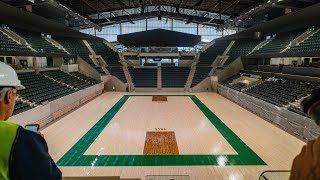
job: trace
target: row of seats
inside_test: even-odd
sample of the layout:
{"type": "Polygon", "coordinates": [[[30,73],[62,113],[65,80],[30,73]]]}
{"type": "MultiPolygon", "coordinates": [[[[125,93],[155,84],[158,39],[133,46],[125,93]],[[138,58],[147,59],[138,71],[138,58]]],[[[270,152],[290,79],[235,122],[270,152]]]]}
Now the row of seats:
{"type": "Polygon", "coordinates": [[[92,83],[88,82],[73,76],[69,74],[63,72],[59,70],[56,70],[52,71],[48,71],[40,72],[43,74],[59,81],[73,87],[73,88],[80,89],[84,89],[93,85],[92,83]]]}
{"type": "Polygon", "coordinates": [[[320,84],[311,82],[291,80],[287,79],[269,79],[260,84],[248,89],[246,89],[243,85],[239,84],[231,84],[234,80],[240,77],[240,75],[235,75],[224,81],[219,83],[230,88],[240,91],[244,92],[244,93],[257,98],[273,104],[279,106],[283,106],[300,99],[306,96],[312,92],[316,88],[320,87],[320,84]]]}
{"type": "MultiPolygon", "coordinates": [[[[56,81],[58,79],[63,81],[63,82],[79,88],[84,88],[100,83],[100,82],[90,77],[88,77],[78,72],[74,72],[70,74],[67,74],[61,71],[45,71],[38,74],[34,72],[22,73],[18,73],[18,76],[21,81],[22,85],[26,86],[26,89],[18,91],[18,96],[32,103],[41,104],[46,101],[52,101],[75,92],[78,91],[70,87],[62,84],[56,81]],[[51,76],[49,77],[45,76],[51,76]]],[[[14,115],[21,113],[28,110],[32,108],[28,103],[25,103],[20,100],[17,100],[14,111],[14,115]]]]}
{"type": "Polygon", "coordinates": [[[191,88],[195,86],[207,77],[208,77],[209,74],[212,69],[212,67],[208,66],[196,66],[196,68],[194,76],[192,81],[191,88]]]}
{"type": "Polygon", "coordinates": [[[32,108],[28,103],[25,103],[19,100],[17,100],[15,105],[13,115],[19,114],[28,110],[32,108]]]}
{"type": "Polygon", "coordinates": [[[20,44],[19,44],[11,39],[0,31],[0,50],[5,51],[22,51],[29,52],[32,50],[27,47],[27,46],[20,44]]]}
{"type": "Polygon", "coordinates": [[[275,53],[279,53],[285,49],[290,43],[293,40],[305,31],[306,30],[297,30],[293,31],[284,33],[277,34],[275,38],[270,42],[261,48],[253,52],[252,54],[260,54],[275,53]]]}
{"type": "MultiPolygon", "coordinates": [[[[186,82],[188,78],[190,70],[190,67],[161,67],[162,83],[162,87],[165,88],[181,88],[185,87],[186,82]]],[[[128,67],[129,71],[135,87],[149,87],[156,88],[157,86],[157,68],[140,68],[128,67]]]]}
{"type": "Polygon", "coordinates": [[[98,72],[103,73],[104,73],[103,69],[101,72],[101,66],[99,71],[99,67],[97,67],[91,59],[89,55],[91,54],[87,47],[86,47],[84,43],[81,39],[69,38],[53,37],[53,39],[63,46],[70,54],[78,55],[79,56],[91,66],[94,68],[97,68],[98,72]]]}
{"type": "Polygon", "coordinates": [[[288,111],[289,110],[296,113],[306,117],[310,117],[308,115],[301,110],[302,109],[294,106],[289,105],[291,106],[288,107],[288,111]]]}
{"type": "Polygon", "coordinates": [[[288,74],[305,76],[316,77],[320,77],[320,70],[319,68],[311,67],[301,67],[285,66],[267,65],[248,65],[244,67],[246,68],[245,69],[252,73],[256,73],[253,71],[259,71],[264,73],[268,72],[273,73],[279,73],[288,74]]]}
{"type": "Polygon", "coordinates": [[[25,99],[29,100],[30,102],[34,102],[40,104],[46,101],[52,101],[75,92],[78,90],[74,88],[82,89],[89,87],[100,82],[93,79],[89,77],[83,75],[78,72],[72,73],[73,74],[68,74],[58,70],[59,71],[44,71],[37,75],[35,72],[22,73],[18,73],[18,76],[21,81],[22,85],[26,86],[26,89],[18,91],[18,94],[25,99]],[[64,83],[65,84],[59,83],[59,81],[64,83]]]}
{"type": "MultiPolygon", "coordinates": [[[[89,56],[91,54],[81,39],[70,38],[60,37],[54,37],[54,39],[60,44],[71,54],[80,56],[81,58],[94,68],[101,74],[105,74],[105,72],[100,66],[96,66],[89,56]]],[[[63,50],[56,47],[50,43],[39,33],[18,29],[14,29],[14,31],[28,42],[31,46],[34,49],[40,53],[52,53],[64,55],[68,53],[63,50]]],[[[114,51],[106,45],[101,41],[96,41],[92,40],[91,42],[94,49],[102,55],[109,65],[114,65],[121,66],[119,59],[118,53],[114,51]]],[[[9,38],[0,31],[0,50],[9,51],[32,51],[26,45],[22,45],[15,42],[9,38]]]]}
{"type": "MultiPolygon", "coordinates": [[[[14,27],[14,31],[23,38],[29,43],[31,47],[40,53],[50,53],[59,54],[63,55],[68,53],[63,50],[58,48],[50,43],[39,33],[23,30],[14,27]]],[[[53,39],[63,46],[70,54],[79,56],[90,65],[94,68],[101,74],[105,74],[105,72],[100,66],[96,66],[92,60],[89,55],[91,54],[81,39],[60,37],[53,37],[53,39]]],[[[102,55],[104,59],[109,61],[108,64],[112,64],[109,62],[115,62],[116,65],[120,65],[118,53],[114,51],[106,45],[101,41],[96,41],[92,40],[92,47],[102,55]]],[[[25,45],[18,44],[8,37],[1,32],[0,33],[0,50],[7,51],[27,51],[31,52],[31,50],[25,45]]]]}
{"type": "Polygon", "coordinates": [[[230,84],[234,81],[233,80],[240,78],[238,77],[242,77],[239,75],[234,75],[229,78],[225,80],[220,83],[221,84],[228,87],[238,91],[241,91],[241,87],[240,87],[237,85],[232,85],[230,84]]]}
{"type": "Polygon", "coordinates": [[[43,38],[40,33],[37,33],[24,30],[16,29],[14,29],[14,31],[28,42],[31,46],[34,49],[40,53],[53,53],[62,54],[66,54],[66,52],[56,47],[43,38]]]}
{"type": "Polygon", "coordinates": [[[78,72],[71,72],[70,74],[82,80],[92,84],[95,85],[93,84],[98,84],[101,82],[99,81],[98,81],[88,76],[86,76],[78,72]]]}
{"type": "Polygon", "coordinates": [[[218,56],[223,54],[223,53],[230,43],[230,41],[228,40],[218,40],[214,42],[214,44],[209,47],[204,51],[200,53],[199,60],[198,64],[197,62],[195,73],[191,84],[191,88],[195,86],[207,77],[208,77],[209,74],[212,68],[211,66],[213,62],[217,57],[218,56]]]}
{"type": "Polygon", "coordinates": [[[87,40],[94,51],[97,55],[101,55],[104,60],[105,60],[109,67],[110,66],[121,66],[120,60],[119,57],[118,52],[117,52],[110,48],[101,40],[87,40]]]}
{"type": "Polygon", "coordinates": [[[108,65],[108,67],[107,68],[110,74],[116,77],[120,80],[125,83],[127,82],[122,68],[122,64],[120,63],[120,59],[118,54],[119,53],[115,51],[107,46],[103,41],[99,40],[89,40],[87,41],[91,44],[90,45],[97,55],[101,55],[101,56],[105,61],[108,65]]]}
{"type": "Polygon", "coordinates": [[[309,93],[315,88],[314,84],[307,83],[298,81],[286,80],[278,80],[276,81],[267,81],[244,92],[245,93],[279,106],[281,106],[289,103],[301,98],[305,96],[309,93]]]}
{"type": "Polygon", "coordinates": [[[316,51],[320,50],[320,31],[319,31],[301,43],[287,50],[287,52],[305,52],[316,51]]]}
{"type": "Polygon", "coordinates": [[[121,66],[111,66],[113,67],[108,67],[109,73],[114,76],[118,78],[120,80],[125,83],[127,82],[123,69],[123,67],[121,66]]]}
{"type": "MultiPolygon", "coordinates": [[[[192,82],[191,87],[195,86],[204,79],[206,78],[212,69],[211,65],[218,56],[223,54],[225,50],[226,50],[230,43],[230,41],[228,40],[218,40],[212,45],[207,49],[200,54],[199,61],[197,65],[194,77],[192,82]]],[[[250,53],[262,40],[244,39],[240,39],[235,41],[235,42],[230,49],[227,54],[229,56],[227,60],[224,62],[223,67],[227,67],[230,64],[236,59],[240,56],[246,55],[250,53]]]]}
{"type": "Polygon", "coordinates": [[[236,40],[235,42],[230,49],[227,54],[229,56],[225,63],[224,62],[223,66],[226,67],[230,64],[240,56],[246,55],[250,53],[258,44],[262,42],[262,40],[244,39],[239,39],[241,40],[236,40]]]}
{"type": "Polygon", "coordinates": [[[210,66],[216,58],[218,55],[222,55],[223,53],[230,43],[230,41],[228,40],[217,40],[216,42],[207,49],[200,54],[199,61],[198,65],[205,66],[210,66]]]}
{"type": "Polygon", "coordinates": [[[133,83],[135,87],[143,87],[156,88],[157,86],[157,69],[155,68],[140,68],[128,67],[133,83]]]}
{"type": "Polygon", "coordinates": [[[101,74],[105,74],[105,73],[102,67],[98,66],[94,66],[95,70],[101,74]]]}
{"type": "Polygon", "coordinates": [[[278,106],[282,106],[290,104],[289,106],[285,106],[289,110],[304,116],[308,117],[300,108],[293,105],[299,100],[304,97],[311,93],[311,91],[315,89],[320,87],[320,83],[313,83],[304,81],[300,81],[284,79],[279,79],[276,81],[266,81],[261,84],[247,90],[244,85],[240,84],[231,84],[233,80],[238,78],[242,75],[249,75],[247,74],[242,74],[233,76],[226,80],[220,83],[220,84],[228,87],[238,91],[241,91],[246,94],[278,106]]]}
{"type": "Polygon", "coordinates": [[[163,67],[161,68],[162,82],[162,87],[165,88],[171,88],[175,87],[180,88],[185,87],[186,82],[188,78],[190,70],[190,67],[163,67]]]}
{"type": "Polygon", "coordinates": [[[80,57],[101,74],[105,74],[104,70],[99,66],[96,66],[93,61],[90,57],[91,53],[88,49],[84,43],[81,39],[67,38],[54,37],[54,41],[55,40],[63,46],[69,53],[80,56],[80,57]]]}
{"type": "Polygon", "coordinates": [[[18,76],[21,81],[22,85],[23,85],[27,88],[18,92],[19,95],[28,100],[35,103],[40,104],[43,102],[48,101],[52,101],[59,98],[72,93],[76,91],[75,90],[71,88],[61,84],[51,79],[47,78],[41,74],[37,74],[33,72],[31,73],[18,73],[18,76]]]}

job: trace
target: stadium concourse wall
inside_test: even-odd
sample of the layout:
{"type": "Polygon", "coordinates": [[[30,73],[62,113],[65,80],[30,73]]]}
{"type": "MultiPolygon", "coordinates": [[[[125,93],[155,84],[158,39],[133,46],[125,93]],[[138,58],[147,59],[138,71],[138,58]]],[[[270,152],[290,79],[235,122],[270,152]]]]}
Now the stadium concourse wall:
{"type": "Polygon", "coordinates": [[[77,60],[76,63],[78,64],[78,68],[79,72],[87,76],[89,76],[99,81],[103,81],[106,82],[106,80],[105,80],[101,77],[100,73],[99,73],[90,65],[79,56],[77,56],[77,60]]]}
{"type": "Polygon", "coordinates": [[[234,75],[239,74],[237,73],[241,72],[239,71],[244,69],[243,63],[242,61],[240,56],[239,58],[238,58],[225,68],[221,70],[218,70],[216,74],[217,76],[218,82],[221,82],[229,78],[234,75]]]}
{"type": "Polygon", "coordinates": [[[203,80],[198,84],[189,90],[194,93],[199,92],[212,92],[214,88],[213,89],[214,83],[213,84],[214,80],[212,80],[216,77],[212,76],[210,77],[208,77],[203,80]]]}
{"type": "Polygon", "coordinates": [[[112,90],[118,91],[125,92],[127,91],[127,87],[128,87],[127,83],[124,83],[116,77],[114,76],[108,75],[109,80],[108,78],[108,80],[106,84],[105,82],[104,89],[107,91],[114,91],[112,90]],[[112,88],[114,87],[115,89],[112,88]]]}
{"type": "Polygon", "coordinates": [[[293,133],[299,136],[304,139],[309,140],[315,139],[315,138],[319,137],[320,133],[320,127],[316,125],[316,124],[312,119],[290,111],[287,108],[283,107],[276,106],[270,103],[261,100],[238,91],[232,89],[222,85],[218,85],[218,93],[230,100],[236,103],[263,118],[271,122],[280,126],[280,127],[288,132],[293,133]]]}
{"type": "Polygon", "coordinates": [[[22,113],[16,115],[10,118],[9,121],[19,124],[23,126],[27,124],[40,124],[40,128],[48,124],[53,122],[63,116],[75,109],[79,107],[98,96],[102,94],[104,89],[104,83],[102,82],[95,85],[63,97],[56,100],[52,101],[45,105],[41,105],[22,113]]]}

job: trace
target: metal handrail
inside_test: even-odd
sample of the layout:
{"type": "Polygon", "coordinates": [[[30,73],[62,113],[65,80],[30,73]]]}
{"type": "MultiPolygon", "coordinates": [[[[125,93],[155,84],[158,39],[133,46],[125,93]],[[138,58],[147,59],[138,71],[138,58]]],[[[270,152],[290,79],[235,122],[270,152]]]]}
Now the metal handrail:
{"type": "Polygon", "coordinates": [[[259,177],[259,180],[263,178],[263,180],[270,180],[264,175],[267,173],[289,173],[292,171],[288,170],[269,170],[262,172],[259,177]]]}

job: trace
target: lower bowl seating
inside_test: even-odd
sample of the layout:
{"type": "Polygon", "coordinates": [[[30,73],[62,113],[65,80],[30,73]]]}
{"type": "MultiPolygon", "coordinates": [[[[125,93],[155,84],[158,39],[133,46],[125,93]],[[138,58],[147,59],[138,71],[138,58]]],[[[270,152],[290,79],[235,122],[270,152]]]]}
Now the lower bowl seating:
{"type": "Polygon", "coordinates": [[[140,87],[155,88],[157,87],[157,69],[151,68],[153,69],[147,68],[138,68],[128,67],[130,74],[135,88],[136,87],[140,87]]]}
{"type": "Polygon", "coordinates": [[[88,87],[92,85],[93,84],[86,81],[79,79],[69,74],[63,72],[59,70],[54,70],[56,71],[45,71],[41,73],[43,74],[50,77],[58,80],[75,88],[79,89],[83,89],[88,87]]]}
{"type": "Polygon", "coordinates": [[[283,107],[288,107],[288,110],[292,111],[307,117],[307,115],[303,113],[300,109],[291,105],[293,103],[299,100],[308,95],[315,89],[320,87],[320,83],[314,83],[310,82],[293,80],[283,79],[268,79],[260,84],[247,89],[243,86],[236,84],[232,85],[231,83],[236,79],[240,77],[240,75],[235,75],[220,83],[222,85],[244,93],[248,95],[262,100],[280,107],[285,106],[283,107]]]}
{"type": "Polygon", "coordinates": [[[189,74],[190,70],[190,67],[162,67],[162,87],[165,88],[180,88],[185,87],[189,74]]]}
{"type": "Polygon", "coordinates": [[[32,108],[28,103],[25,103],[21,101],[17,100],[15,105],[13,115],[19,114],[28,110],[32,108]]]}
{"type": "Polygon", "coordinates": [[[30,100],[28,101],[34,102],[38,104],[40,104],[45,101],[52,101],[72,93],[76,91],[75,90],[70,88],[44,76],[40,74],[32,73],[18,73],[18,76],[21,81],[22,85],[23,85],[27,88],[26,89],[18,91],[18,94],[24,98],[30,100]]]}

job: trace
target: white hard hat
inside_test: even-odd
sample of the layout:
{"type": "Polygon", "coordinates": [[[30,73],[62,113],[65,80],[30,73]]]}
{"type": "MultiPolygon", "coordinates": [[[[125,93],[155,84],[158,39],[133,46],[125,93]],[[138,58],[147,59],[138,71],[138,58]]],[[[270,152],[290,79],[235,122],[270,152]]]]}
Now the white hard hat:
{"type": "Polygon", "coordinates": [[[13,68],[6,64],[2,62],[0,62],[0,87],[14,87],[18,90],[26,89],[25,88],[25,87],[21,85],[21,83],[19,79],[18,78],[17,74],[13,68]]]}

